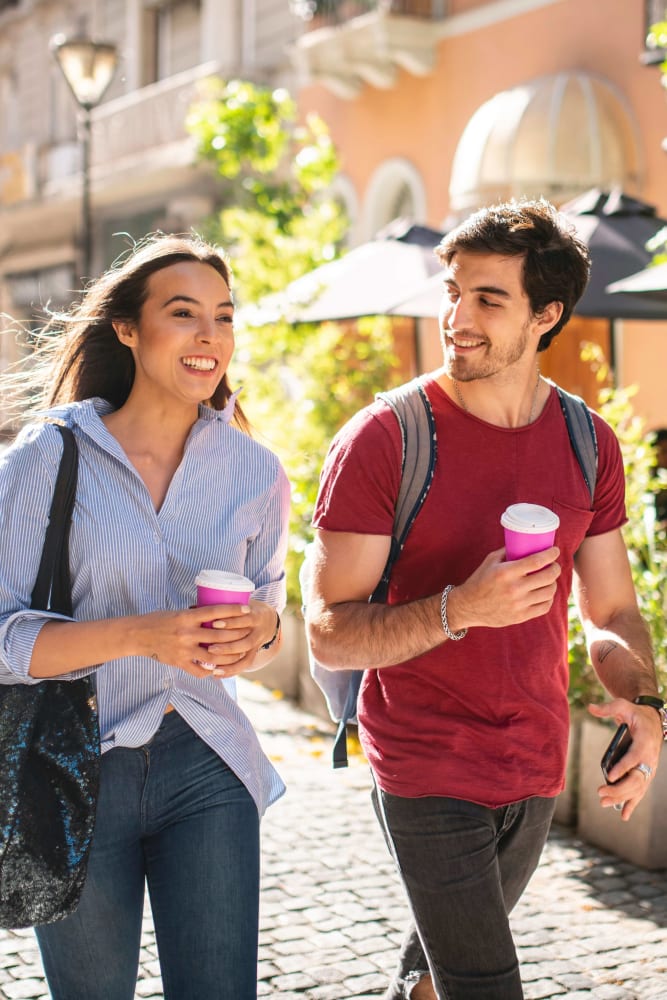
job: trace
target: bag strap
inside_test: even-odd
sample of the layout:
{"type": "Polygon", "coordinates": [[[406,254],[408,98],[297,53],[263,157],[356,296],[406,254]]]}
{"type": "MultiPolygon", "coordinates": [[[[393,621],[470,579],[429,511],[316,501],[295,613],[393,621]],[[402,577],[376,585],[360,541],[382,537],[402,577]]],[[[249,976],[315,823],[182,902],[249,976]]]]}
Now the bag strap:
{"type": "MultiPolygon", "coordinates": [[[[421,378],[416,378],[406,384],[375,396],[391,406],[399,425],[402,442],[401,483],[397,500],[389,555],[379,582],[369,600],[375,603],[386,602],[392,568],[402,549],[409,532],[430,488],[434,473],[437,454],[436,430],[432,409],[421,378]]],[[[347,743],[347,724],[356,714],[357,699],[364,671],[359,670],[352,673],[333,748],[333,765],[334,769],[348,766],[347,743]]]]}
{"type": "Polygon", "coordinates": [[[63,439],[63,449],[54,490],[42,554],[36,581],[31,596],[31,608],[52,611],[71,617],[73,612],[72,605],[69,553],[69,539],[72,513],[76,494],[78,467],[78,450],[72,429],[54,422],[63,439]]]}
{"type": "Polygon", "coordinates": [[[561,407],[565,420],[571,444],[590,494],[591,504],[593,503],[597,477],[598,451],[597,439],[594,425],[590,411],[583,399],[557,386],[556,387],[561,407]]]}

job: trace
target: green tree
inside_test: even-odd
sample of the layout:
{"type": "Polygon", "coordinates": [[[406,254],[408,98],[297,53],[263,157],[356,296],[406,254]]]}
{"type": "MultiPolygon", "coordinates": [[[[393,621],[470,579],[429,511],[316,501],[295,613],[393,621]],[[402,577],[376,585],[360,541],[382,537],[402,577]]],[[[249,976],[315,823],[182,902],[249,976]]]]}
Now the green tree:
{"type": "MultiPolygon", "coordinates": [[[[651,634],[660,684],[664,688],[667,683],[667,539],[664,528],[655,524],[653,496],[659,485],[655,472],[656,454],[643,421],[634,411],[632,401],[637,387],[615,388],[608,386],[608,368],[598,345],[587,344],[581,356],[591,363],[601,384],[597,409],[600,414],[612,427],[620,443],[626,478],[626,505],[628,520],[623,529],[639,606],[651,634]]],[[[589,661],[581,625],[571,601],[569,651],[570,675],[570,702],[573,707],[582,707],[594,700],[602,700],[604,692],[589,661]]]]}
{"type": "Polygon", "coordinates": [[[211,165],[219,180],[222,211],[209,221],[206,233],[220,239],[232,253],[236,295],[240,303],[254,302],[267,293],[281,289],[293,279],[337,256],[348,224],[339,202],[329,193],[338,169],[338,158],[325,123],[312,113],[302,122],[298,121],[296,105],[286,90],[263,87],[247,81],[210,78],[203,84],[202,97],[189,110],[185,125],[195,139],[200,160],[211,165]]]}
{"type": "MultiPolygon", "coordinates": [[[[269,89],[241,80],[224,81],[216,78],[208,81],[202,97],[189,111],[186,124],[195,139],[200,160],[209,163],[219,177],[222,208],[205,226],[206,235],[228,248],[232,261],[235,300],[240,304],[255,304],[266,295],[283,289],[289,282],[337,256],[348,225],[345,214],[331,192],[339,161],[325,123],[314,114],[299,122],[295,103],[286,91],[269,89]]],[[[282,319],[262,327],[239,323],[232,379],[243,386],[243,406],[264,440],[280,455],[292,484],[291,544],[288,559],[288,597],[293,604],[299,603],[298,570],[311,533],[310,524],[322,462],[333,434],[352,414],[372,399],[373,392],[399,381],[398,366],[392,350],[391,320],[376,317],[353,324],[293,325],[282,319]]]]}

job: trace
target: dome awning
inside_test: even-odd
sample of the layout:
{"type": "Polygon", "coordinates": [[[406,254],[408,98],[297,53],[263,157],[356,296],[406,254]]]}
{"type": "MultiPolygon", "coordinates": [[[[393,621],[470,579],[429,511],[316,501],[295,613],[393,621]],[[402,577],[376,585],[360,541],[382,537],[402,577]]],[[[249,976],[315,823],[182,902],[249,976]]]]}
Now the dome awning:
{"type": "Polygon", "coordinates": [[[478,108],[463,131],[453,161],[450,184],[450,207],[453,214],[462,216],[483,205],[514,197],[544,197],[559,204],[592,187],[607,189],[618,187],[630,192],[639,190],[641,179],[638,133],[632,114],[623,97],[612,84],[598,77],[577,72],[545,76],[497,94],[478,108]]]}

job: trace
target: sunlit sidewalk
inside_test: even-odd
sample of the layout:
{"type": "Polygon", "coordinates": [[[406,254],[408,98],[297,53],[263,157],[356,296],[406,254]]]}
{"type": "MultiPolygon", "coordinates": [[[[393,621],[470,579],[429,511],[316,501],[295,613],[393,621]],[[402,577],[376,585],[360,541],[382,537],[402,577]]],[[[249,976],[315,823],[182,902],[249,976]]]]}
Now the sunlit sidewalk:
{"type": "MultiPolygon", "coordinates": [[[[263,865],[258,996],[295,1000],[359,1000],[381,997],[393,967],[408,911],[370,805],[370,781],[364,760],[355,755],[348,770],[331,770],[331,734],[327,726],[258,685],[244,680],[240,685],[241,702],[259,730],[263,745],[288,784],[288,793],[269,810],[263,825],[263,865]]],[[[667,880],[664,873],[645,872],[582,843],[567,831],[554,829],[540,866],[512,919],[519,951],[526,999],[667,1000],[667,880]]],[[[0,932],[0,999],[5,1000],[47,1000],[48,994],[32,932],[0,932]]],[[[146,913],[137,998],[157,1000],[162,994],[153,929],[146,913]]],[[[236,1000],[223,994],[200,1000],[236,1000]]]]}

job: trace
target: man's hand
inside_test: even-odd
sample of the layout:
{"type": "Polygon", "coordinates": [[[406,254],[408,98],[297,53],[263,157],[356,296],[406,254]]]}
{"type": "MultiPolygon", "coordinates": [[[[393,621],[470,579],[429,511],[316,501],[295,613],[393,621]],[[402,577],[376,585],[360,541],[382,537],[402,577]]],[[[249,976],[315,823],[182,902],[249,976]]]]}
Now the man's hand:
{"type": "Polygon", "coordinates": [[[628,820],[646,793],[658,766],[663,737],[661,722],[656,710],[649,706],[640,706],[622,698],[617,698],[603,705],[588,705],[589,712],[597,718],[613,718],[617,725],[627,723],[632,739],[632,745],[609,773],[609,780],[615,784],[603,784],[598,789],[601,807],[606,808],[622,806],[621,816],[624,821],[628,820]],[[644,765],[644,769],[637,769],[640,764],[644,765]],[[650,773],[646,773],[646,768],[650,769],[650,773]]]}
{"type": "Polygon", "coordinates": [[[490,553],[467,580],[452,590],[448,603],[450,627],[455,630],[477,626],[498,628],[521,623],[546,614],[551,608],[557,589],[557,581],[562,569],[556,561],[561,551],[556,546],[515,561],[505,561],[505,549],[500,549],[490,553]]]}

